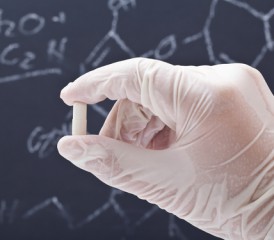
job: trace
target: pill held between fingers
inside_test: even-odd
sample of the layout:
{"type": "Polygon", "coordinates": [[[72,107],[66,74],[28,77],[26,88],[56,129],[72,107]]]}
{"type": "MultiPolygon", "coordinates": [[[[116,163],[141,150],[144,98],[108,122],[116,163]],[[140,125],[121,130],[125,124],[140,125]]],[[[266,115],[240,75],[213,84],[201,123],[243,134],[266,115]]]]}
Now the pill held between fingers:
{"type": "Polygon", "coordinates": [[[72,135],[86,135],[87,131],[87,104],[80,102],[74,102],[73,106],[73,110],[72,127],[72,135]]]}

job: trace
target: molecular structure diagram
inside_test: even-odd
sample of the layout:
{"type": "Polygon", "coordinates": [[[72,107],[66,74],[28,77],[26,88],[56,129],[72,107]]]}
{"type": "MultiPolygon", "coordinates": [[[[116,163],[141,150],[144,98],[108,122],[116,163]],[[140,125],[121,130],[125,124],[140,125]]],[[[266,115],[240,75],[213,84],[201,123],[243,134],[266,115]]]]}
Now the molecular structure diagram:
{"type": "MultiPolygon", "coordinates": [[[[254,68],[258,66],[265,56],[267,52],[273,52],[274,48],[274,42],[272,37],[270,21],[274,14],[274,8],[270,9],[267,13],[263,13],[255,9],[245,2],[238,0],[212,0],[209,10],[209,13],[200,32],[182,39],[181,44],[186,45],[202,39],[205,44],[209,62],[213,64],[218,64],[224,62],[229,63],[236,62],[223,52],[218,57],[214,50],[214,44],[211,35],[211,29],[219,2],[225,2],[237,8],[239,8],[246,12],[263,23],[265,42],[260,51],[252,62],[251,64],[254,68]]],[[[121,50],[127,54],[129,58],[138,57],[130,47],[126,43],[120,36],[117,31],[117,27],[119,19],[119,10],[129,11],[132,6],[132,8],[136,7],[136,0],[109,0],[108,6],[112,13],[113,18],[111,28],[97,45],[92,50],[88,56],[80,65],[80,73],[85,73],[90,66],[94,68],[98,67],[111,51],[107,44],[109,40],[114,40],[121,50]]],[[[177,44],[174,36],[171,35],[161,41],[155,50],[150,50],[139,57],[152,57],[161,60],[166,60],[174,54],[177,44]],[[160,49],[166,46],[169,46],[170,50],[164,54],[160,54],[160,49]]]]}

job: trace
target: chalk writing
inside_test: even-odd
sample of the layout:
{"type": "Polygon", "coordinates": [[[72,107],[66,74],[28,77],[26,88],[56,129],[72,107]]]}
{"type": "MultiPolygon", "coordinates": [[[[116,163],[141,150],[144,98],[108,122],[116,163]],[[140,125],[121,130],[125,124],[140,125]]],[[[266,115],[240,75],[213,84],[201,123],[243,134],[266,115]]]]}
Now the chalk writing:
{"type": "MultiPolygon", "coordinates": [[[[31,49],[25,50],[25,47],[21,43],[14,40],[21,35],[30,38],[40,33],[45,29],[47,22],[46,18],[36,13],[28,13],[20,17],[18,21],[11,20],[5,17],[3,9],[0,9],[0,36],[13,41],[5,46],[0,46],[0,66],[2,70],[0,73],[0,83],[6,83],[20,80],[34,77],[52,74],[62,75],[62,69],[58,66],[51,68],[46,66],[42,69],[37,67],[37,62],[41,57],[37,52],[31,49]],[[10,75],[1,75],[5,66],[7,69],[11,69],[17,73],[10,75]]],[[[47,54],[47,58],[48,62],[57,63],[59,64],[63,62],[65,57],[66,45],[69,39],[65,36],[60,39],[49,39],[45,50],[47,54]]],[[[58,24],[64,24],[66,21],[66,15],[62,10],[57,16],[53,16],[50,20],[58,24]]]]}
{"type": "Polygon", "coordinates": [[[16,217],[16,212],[18,207],[19,201],[20,200],[14,199],[10,204],[10,205],[6,202],[8,201],[2,200],[0,202],[0,224],[8,223],[9,224],[13,223],[16,217]]]}
{"type": "Polygon", "coordinates": [[[72,111],[70,111],[67,115],[65,119],[65,121],[62,125],[61,128],[55,128],[48,132],[45,131],[43,127],[39,126],[35,127],[33,131],[31,132],[27,141],[27,148],[30,154],[31,153],[38,153],[38,157],[40,158],[44,158],[48,156],[56,149],[56,145],[58,141],[62,136],[71,134],[71,125],[72,111]]]}

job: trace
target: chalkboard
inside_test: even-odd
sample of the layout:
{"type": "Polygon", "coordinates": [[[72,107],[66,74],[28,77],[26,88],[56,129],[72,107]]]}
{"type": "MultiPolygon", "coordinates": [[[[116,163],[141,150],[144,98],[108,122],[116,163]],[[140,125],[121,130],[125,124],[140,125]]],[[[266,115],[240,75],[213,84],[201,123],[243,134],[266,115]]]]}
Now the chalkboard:
{"type": "MultiPolygon", "coordinates": [[[[194,227],[188,223],[136,197],[105,185],[92,175],[77,168],[60,156],[55,148],[59,138],[70,133],[72,112],[59,98],[60,90],[69,82],[86,72],[101,66],[117,61],[140,56],[158,59],[174,64],[185,65],[211,65],[220,63],[243,62],[259,69],[265,77],[270,88],[274,88],[273,81],[274,69],[273,65],[274,55],[273,27],[274,23],[274,1],[236,0],[82,0],[49,0],[45,1],[29,0],[0,0],[0,134],[0,239],[27,239],[116,239],[122,240],[133,239],[165,239],[188,240],[195,239],[212,240],[217,239],[194,227]]],[[[109,111],[113,105],[112,101],[107,101],[88,107],[88,132],[94,134],[98,133],[109,111]]]]}

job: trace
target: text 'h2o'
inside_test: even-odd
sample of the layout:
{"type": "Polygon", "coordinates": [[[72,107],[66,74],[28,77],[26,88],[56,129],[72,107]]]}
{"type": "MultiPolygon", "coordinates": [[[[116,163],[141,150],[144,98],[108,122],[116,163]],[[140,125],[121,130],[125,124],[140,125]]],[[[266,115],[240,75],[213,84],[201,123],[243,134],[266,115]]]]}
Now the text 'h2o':
{"type": "MultiPolygon", "coordinates": [[[[31,43],[27,44],[29,38],[37,36],[40,33],[46,28],[47,22],[55,23],[61,25],[66,23],[66,14],[61,11],[57,15],[46,18],[43,16],[36,13],[29,13],[22,16],[17,20],[15,21],[5,16],[3,9],[0,9],[0,38],[4,39],[5,46],[0,46],[0,65],[7,67],[17,68],[23,70],[28,70],[36,68],[35,62],[39,56],[34,50],[30,49],[25,49],[31,47],[31,43]],[[21,39],[21,41],[15,40],[19,38],[21,39]]],[[[68,39],[65,36],[58,39],[54,39],[54,38],[47,40],[46,49],[45,48],[47,59],[47,61],[60,63],[64,60],[64,56],[68,39]]]]}

